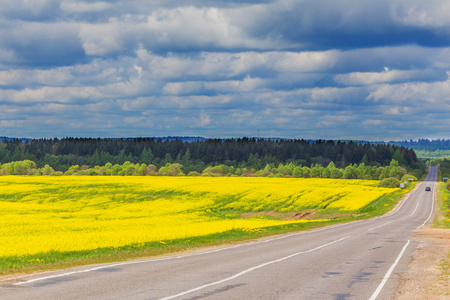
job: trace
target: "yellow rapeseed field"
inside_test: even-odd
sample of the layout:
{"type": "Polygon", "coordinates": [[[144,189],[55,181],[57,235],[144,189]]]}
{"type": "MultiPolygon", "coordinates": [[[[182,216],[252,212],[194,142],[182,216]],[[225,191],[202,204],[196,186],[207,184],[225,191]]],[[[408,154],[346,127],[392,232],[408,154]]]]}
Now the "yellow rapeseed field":
{"type": "Polygon", "coordinates": [[[247,219],[240,218],[240,213],[266,211],[291,212],[312,208],[320,209],[329,208],[344,211],[354,211],[383,195],[395,190],[378,188],[376,181],[352,180],[318,179],[219,177],[215,178],[195,177],[57,177],[45,176],[36,177],[14,176],[2,176],[0,180],[0,257],[29,255],[54,251],[67,251],[88,250],[106,247],[118,247],[135,243],[159,241],[163,244],[171,239],[188,238],[239,229],[250,231],[269,226],[308,221],[287,221],[258,217],[247,219]]]}

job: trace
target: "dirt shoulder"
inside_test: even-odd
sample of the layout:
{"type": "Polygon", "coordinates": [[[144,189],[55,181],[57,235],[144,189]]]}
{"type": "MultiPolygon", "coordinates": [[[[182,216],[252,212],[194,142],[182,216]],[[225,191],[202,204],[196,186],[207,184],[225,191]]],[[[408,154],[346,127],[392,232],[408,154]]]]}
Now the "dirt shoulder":
{"type": "Polygon", "coordinates": [[[411,260],[408,265],[408,271],[404,273],[399,274],[401,282],[394,298],[398,300],[425,299],[450,299],[450,229],[433,228],[427,227],[416,231],[412,236],[419,244],[411,260]]]}

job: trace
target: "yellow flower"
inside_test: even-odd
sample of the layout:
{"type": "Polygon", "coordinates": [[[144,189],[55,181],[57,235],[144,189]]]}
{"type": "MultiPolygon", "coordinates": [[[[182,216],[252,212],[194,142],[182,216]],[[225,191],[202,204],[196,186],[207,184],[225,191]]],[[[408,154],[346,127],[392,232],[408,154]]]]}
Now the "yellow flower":
{"type": "Polygon", "coordinates": [[[250,232],[261,232],[263,227],[296,223],[311,222],[307,220],[286,221],[261,217],[240,218],[241,212],[256,213],[260,211],[296,212],[309,208],[336,208],[342,211],[352,211],[360,208],[392,190],[376,187],[377,181],[353,180],[289,178],[264,178],[220,177],[214,178],[194,177],[53,177],[0,176],[0,235],[2,239],[0,246],[0,257],[30,255],[52,251],[73,251],[120,247],[133,244],[143,246],[148,242],[159,242],[196,237],[238,229],[250,232]]]}

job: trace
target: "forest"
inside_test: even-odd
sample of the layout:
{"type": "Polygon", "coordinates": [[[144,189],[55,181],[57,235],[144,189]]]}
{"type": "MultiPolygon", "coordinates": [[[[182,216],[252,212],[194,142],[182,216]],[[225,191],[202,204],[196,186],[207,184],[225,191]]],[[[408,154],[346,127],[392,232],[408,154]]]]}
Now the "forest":
{"type": "Polygon", "coordinates": [[[450,139],[437,139],[433,140],[425,139],[419,139],[416,141],[412,140],[408,141],[393,141],[389,142],[389,144],[406,147],[411,148],[417,151],[417,150],[430,152],[446,150],[450,150],[450,139]]]}
{"type": "MultiPolygon", "coordinates": [[[[144,175],[213,174],[251,176],[271,176],[322,177],[323,170],[328,166],[341,170],[341,174],[334,174],[335,178],[342,178],[346,167],[355,167],[362,164],[367,170],[359,176],[351,175],[356,178],[364,176],[371,179],[378,179],[382,171],[376,168],[389,166],[393,159],[406,171],[419,178],[425,173],[425,166],[417,158],[414,150],[401,146],[385,144],[357,143],[350,141],[342,141],[270,139],[243,138],[233,139],[204,139],[185,141],[177,139],[131,138],[112,139],[72,138],[55,139],[4,139],[0,144],[0,160],[4,175],[23,172],[13,170],[12,162],[26,161],[23,166],[17,165],[18,169],[38,169],[41,174],[115,175],[144,175]],[[311,176],[312,169],[315,175],[320,174],[320,176],[311,176]],[[299,176],[299,168],[303,168],[299,176]],[[373,173],[369,177],[366,173],[373,173]],[[296,167],[297,173],[293,174],[296,167]]],[[[326,172],[325,176],[331,176],[326,172]]]]}

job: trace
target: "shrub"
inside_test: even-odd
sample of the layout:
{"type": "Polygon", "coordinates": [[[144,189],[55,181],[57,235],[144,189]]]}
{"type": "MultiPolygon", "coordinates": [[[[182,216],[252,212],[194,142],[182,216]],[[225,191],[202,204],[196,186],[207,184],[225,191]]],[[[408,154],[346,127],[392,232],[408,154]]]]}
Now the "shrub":
{"type": "Polygon", "coordinates": [[[200,176],[201,174],[195,171],[192,171],[188,173],[188,176],[200,176]]]}
{"type": "Polygon", "coordinates": [[[378,187],[395,188],[399,188],[400,182],[397,178],[389,177],[391,178],[387,178],[380,181],[378,187]]]}
{"type": "Polygon", "coordinates": [[[409,178],[411,178],[415,181],[417,181],[417,177],[413,175],[409,174],[405,174],[401,179],[401,182],[405,182],[409,181],[409,178]]]}

